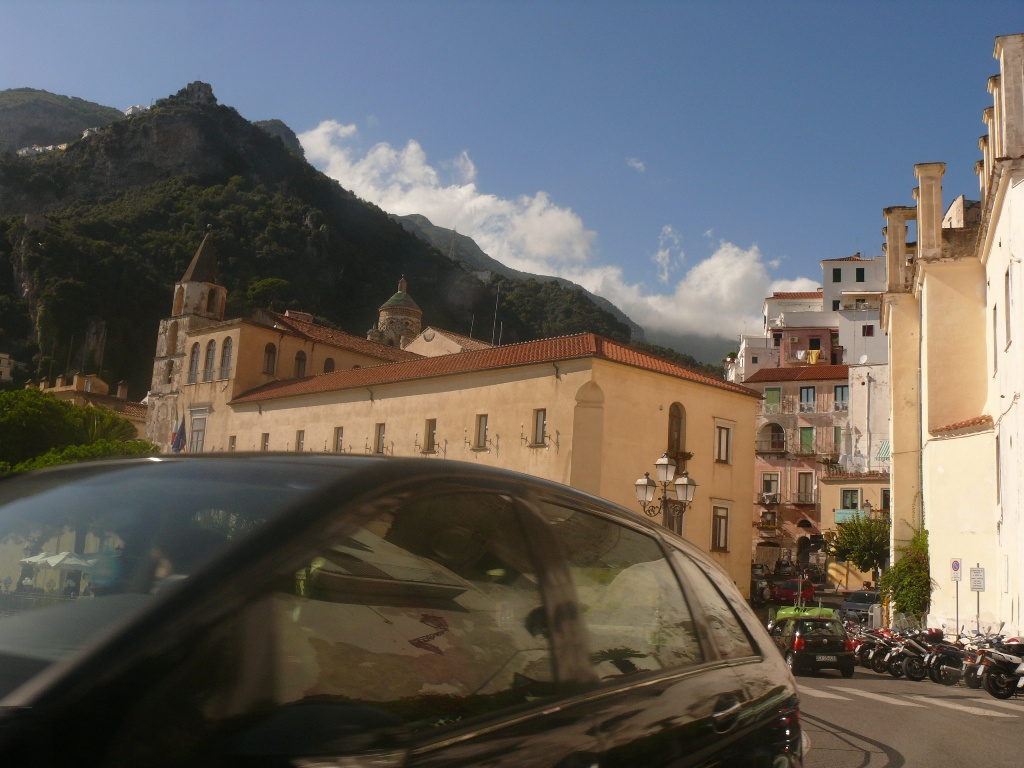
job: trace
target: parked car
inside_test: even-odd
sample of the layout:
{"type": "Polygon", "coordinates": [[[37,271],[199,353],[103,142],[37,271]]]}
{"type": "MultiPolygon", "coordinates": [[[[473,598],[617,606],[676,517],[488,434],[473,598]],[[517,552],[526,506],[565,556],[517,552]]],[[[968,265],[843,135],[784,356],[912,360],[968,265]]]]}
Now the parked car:
{"type": "Polygon", "coordinates": [[[759,563],[751,563],[751,574],[752,578],[760,578],[769,579],[773,575],[767,565],[759,563]]]}
{"type": "Polygon", "coordinates": [[[840,617],[845,620],[863,622],[869,618],[871,606],[881,603],[880,593],[874,590],[858,590],[847,597],[840,606],[840,617]]]}
{"type": "Polygon", "coordinates": [[[820,565],[812,564],[807,567],[805,574],[810,581],[815,584],[824,584],[826,580],[826,575],[824,570],[820,565]]]}
{"type": "Polygon", "coordinates": [[[794,605],[798,602],[806,603],[814,600],[815,589],[812,583],[806,579],[790,579],[771,586],[771,601],[794,605]]]}
{"type": "Polygon", "coordinates": [[[554,483],[453,461],[266,453],[165,457],[74,465],[0,480],[0,584],[7,572],[20,588],[0,596],[0,764],[181,766],[312,765],[667,766],[690,754],[721,765],[801,765],[801,735],[793,677],[729,578],[710,558],[668,530],[614,505],[554,483]]]}
{"type": "Polygon", "coordinates": [[[839,670],[843,677],[853,677],[856,665],[853,642],[840,622],[834,618],[798,616],[779,619],[772,627],[771,635],[786,662],[795,674],[805,671],[815,671],[828,668],[839,670]]]}
{"type": "Polygon", "coordinates": [[[775,578],[787,578],[797,575],[797,570],[795,565],[789,561],[779,561],[775,563],[774,574],[775,578]]]}

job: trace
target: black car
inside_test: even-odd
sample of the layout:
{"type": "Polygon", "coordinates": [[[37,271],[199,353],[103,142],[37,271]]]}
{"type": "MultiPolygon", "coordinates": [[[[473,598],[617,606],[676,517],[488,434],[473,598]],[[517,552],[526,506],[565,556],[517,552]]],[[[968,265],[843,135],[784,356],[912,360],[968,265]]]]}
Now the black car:
{"type": "Polygon", "coordinates": [[[845,620],[849,621],[864,622],[869,619],[872,606],[880,604],[881,600],[880,593],[876,590],[858,590],[847,597],[842,604],[840,610],[840,616],[845,620]]]}
{"type": "Polygon", "coordinates": [[[817,671],[823,669],[838,669],[844,677],[853,677],[856,661],[853,651],[853,644],[842,624],[834,618],[806,616],[780,618],[771,628],[770,633],[787,664],[795,674],[806,671],[817,671]]]}
{"type": "Polygon", "coordinates": [[[218,455],[82,464],[0,480],[0,585],[6,570],[16,587],[0,594],[0,764],[97,766],[444,765],[535,766],[800,765],[802,749],[794,679],[727,575],[705,555],[669,531],[605,501],[535,478],[453,462],[302,454],[218,455]]]}

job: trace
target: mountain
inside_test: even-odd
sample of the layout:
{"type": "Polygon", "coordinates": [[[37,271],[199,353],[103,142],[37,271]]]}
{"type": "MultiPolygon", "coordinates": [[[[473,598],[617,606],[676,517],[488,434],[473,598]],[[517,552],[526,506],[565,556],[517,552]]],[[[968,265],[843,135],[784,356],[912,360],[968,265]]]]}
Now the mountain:
{"type": "Polygon", "coordinates": [[[376,322],[379,306],[392,294],[403,275],[428,324],[489,339],[495,325],[504,344],[585,330],[628,341],[630,328],[586,298],[580,290],[496,276],[484,283],[470,266],[447,256],[320,172],[287,146],[287,138],[248,121],[231,108],[218,103],[209,84],[193,83],[144,112],[109,123],[97,133],[71,142],[64,150],[28,157],[0,153],[0,350],[29,365],[30,376],[44,378],[68,370],[99,372],[109,382],[127,380],[131,397],[140,397],[149,389],[158,323],[170,310],[173,290],[206,232],[210,231],[229,298],[228,317],[248,314],[256,307],[311,312],[319,321],[361,336],[376,322]],[[495,315],[497,280],[505,281],[495,315]]]}
{"type": "Polygon", "coordinates": [[[46,91],[27,88],[0,90],[0,152],[13,151],[34,145],[47,146],[77,140],[86,128],[105,126],[126,116],[120,110],[100,105],[77,98],[53,94],[46,91]]]}
{"type": "Polygon", "coordinates": [[[489,279],[491,273],[519,280],[535,280],[539,282],[554,282],[565,288],[582,291],[584,295],[602,309],[610,313],[630,328],[631,338],[636,341],[644,341],[644,330],[610,301],[587,291],[580,286],[564,278],[527,273],[510,268],[486,254],[472,238],[433,224],[427,217],[417,214],[402,216],[392,216],[404,227],[452,258],[462,261],[471,266],[482,279],[489,279]]]}

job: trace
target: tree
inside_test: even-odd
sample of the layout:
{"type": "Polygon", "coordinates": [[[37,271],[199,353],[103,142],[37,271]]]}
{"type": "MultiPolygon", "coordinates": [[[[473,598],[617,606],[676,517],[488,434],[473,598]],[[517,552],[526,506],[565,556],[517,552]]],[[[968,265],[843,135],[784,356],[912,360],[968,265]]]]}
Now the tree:
{"type": "Polygon", "coordinates": [[[0,474],[25,471],[40,467],[124,455],[144,455],[157,452],[157,447],[143,440],[136,439],[136,429],[130,421],[109,410],[88,406],[79,406],[37,389],[23,389],[12,391],[0,391],[0,474]]]}
{"type": "Polygon", "coordinates": [[[849,520],[839,524],[837,534],[828,545],[828,553],[840,560],[849,560],[861,571],[871,571],[873,580],[877,581],[879,572],[889,560],[889,536],[890,524],[886,518],[869,518],[858,514],[849,520]]]}
{"type": "Polygon", "coordinates": [[[907,546],[900,549],[901,558],[881,576],[880,585],[883,592],[894,604],[896,611],[921,618],[927,612],[930,602],[930,596],[934,585],[930,576],[927,531],[923,529],[915,531],[907,546]]]}

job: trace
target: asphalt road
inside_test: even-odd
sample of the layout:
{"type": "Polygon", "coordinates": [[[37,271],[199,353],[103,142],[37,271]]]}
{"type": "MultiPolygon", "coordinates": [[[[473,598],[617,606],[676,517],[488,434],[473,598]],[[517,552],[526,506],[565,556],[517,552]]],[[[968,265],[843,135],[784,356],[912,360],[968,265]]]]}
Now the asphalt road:
{"type": "Polygon", "coordinates": [[[1024,766],[1024,697],[1000,702],[982,690],[971,690],[962,685],[944,687],[930,681],[914,682],[858,668],[853,678],[845,680],[834,670],[796,677],[801,699],[801,718],[805,736],[805,768],[896,768],[900,766],[992,768],[1024,766]]]}

